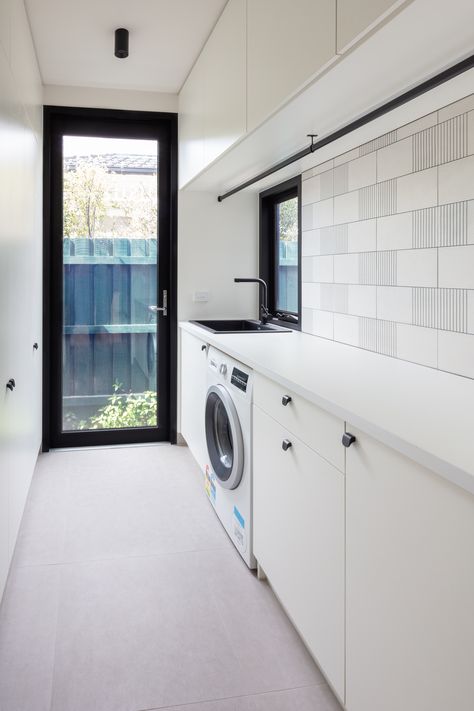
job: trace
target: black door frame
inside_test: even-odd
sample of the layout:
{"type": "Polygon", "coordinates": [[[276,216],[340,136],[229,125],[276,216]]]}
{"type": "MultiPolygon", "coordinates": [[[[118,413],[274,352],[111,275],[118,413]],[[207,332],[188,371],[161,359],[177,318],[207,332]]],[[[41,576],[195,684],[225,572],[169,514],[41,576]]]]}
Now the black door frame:
{"type": "Polygon", "coordinates": [[[176,443],[177,431],[177,154],[177,114],[171,113],[44,106],[43,219],[43,433],[42,450],[47,451],[53,447],[95,446],[160,441],[176,443]],[[62,301],[60,297],[62,280],[62,170],[57,169],[62,159],[62,134],[73,130],[76,135],[161,139],[170,150],[160,151],[160,169],[169,178],[159,183],[159,201],[169,207],[159,212],[160,254],[164,254],[164,259],[159,260],[159,288],[168,290],[168,322],[169,336],[164,365],[158,383],[160,418],[169,424],[164,428],[142,428],[75,431],[63,433],[58,415],[61,392],[61,340],[57,326],[62,323],[62,301]],[[169,271],[163,268],[169,263],[169,271]]]}

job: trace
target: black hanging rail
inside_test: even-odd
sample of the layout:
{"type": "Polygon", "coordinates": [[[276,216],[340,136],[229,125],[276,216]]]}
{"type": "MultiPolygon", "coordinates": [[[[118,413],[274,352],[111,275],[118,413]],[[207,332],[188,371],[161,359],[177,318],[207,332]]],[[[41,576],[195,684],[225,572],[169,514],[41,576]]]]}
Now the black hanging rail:
{"type": "Polygon", "coordinates": [[[461,74],[474,67],[474,53],[472,55],[394,98],[324,137],[315,142],[316,134],[307,134],[311,139],[311,144],[305,148],[277,163],[271,167],[216,198],[220,202],[299,160],[368,123],[419,96],[461,74]]]}

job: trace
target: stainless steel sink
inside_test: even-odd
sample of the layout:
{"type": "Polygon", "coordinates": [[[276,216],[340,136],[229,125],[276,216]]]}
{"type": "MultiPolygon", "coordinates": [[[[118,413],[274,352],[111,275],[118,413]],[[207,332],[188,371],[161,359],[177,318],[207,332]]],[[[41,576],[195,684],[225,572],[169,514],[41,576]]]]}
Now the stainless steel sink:
{"type": "Polygon", "coordinates": [[[212,333],[223,334],[250,333],[290,333],[291,329],[286,328],[268,323],[264,324],[259,321],[253,320],[204,320],[200,321],[196,320],[190,322],[212,333]]]}

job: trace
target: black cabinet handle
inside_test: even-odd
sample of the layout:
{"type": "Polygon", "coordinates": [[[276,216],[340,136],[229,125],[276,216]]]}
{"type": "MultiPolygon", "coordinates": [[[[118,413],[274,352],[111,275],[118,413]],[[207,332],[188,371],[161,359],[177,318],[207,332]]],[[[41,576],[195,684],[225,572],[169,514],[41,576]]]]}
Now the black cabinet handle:
{"type": "Polygon", "coordinates": [[[39,346],[37,342],[36,341],[33,345],[33,349],[36,350],[38,350],[39,346]]]}
{"type": "Polygon", "coordinates": [[[16,386],[15,380],[12,378],[10,378],[5,387],[11,391],[13,391],[13,390],[16,386]]]}
{"type": "Polygon", "coordinates": [[[203,351],[207,350],[207,346],[206,345],[202,345],[201,347],[201,351],[203,351]]]}
{"type": "Polygon", "coordinates": [[[287,451],[292,445],[291,441],[288,440],[288,439],[284,439],[282,443],[282,447],[283,451],[287,451]]]}
{"type": "Polygon", "coordinates": [[[356,440],[356,437],[350,433],[349,432],[345,432],[342,436],[342,443],[346,448],[350,447],[356,440]]]}
{"type": "Polygon", "coordinates": [[[291,396],[287,395],[284,395],[282,398],[282,404],[283,406],[287,406],[292,400],[291,396]]]}

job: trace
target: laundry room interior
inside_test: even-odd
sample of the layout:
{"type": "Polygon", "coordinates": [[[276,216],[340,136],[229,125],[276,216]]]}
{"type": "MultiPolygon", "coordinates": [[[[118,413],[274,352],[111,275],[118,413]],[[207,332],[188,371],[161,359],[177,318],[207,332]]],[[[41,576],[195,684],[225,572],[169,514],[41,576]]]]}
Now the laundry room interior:
{"type": "Polygon", "coordinates": [[[472,711],[474,695],[474,458],[472,452],[474,381],[474,7],[472,0],[265,0],[82,0],[0,0],[0,711],[472,711]]]}

